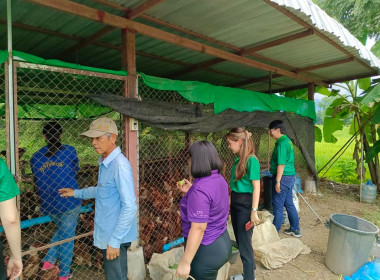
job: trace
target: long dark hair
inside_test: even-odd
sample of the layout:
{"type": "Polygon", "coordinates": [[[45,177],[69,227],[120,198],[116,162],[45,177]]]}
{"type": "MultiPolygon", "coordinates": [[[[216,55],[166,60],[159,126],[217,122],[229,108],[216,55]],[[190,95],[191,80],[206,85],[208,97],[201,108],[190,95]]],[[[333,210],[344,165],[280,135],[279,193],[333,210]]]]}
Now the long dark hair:
{"type": "Polygon", "coordinates": [[[46,157],[51,157],[55,155],[58,150],[62,147],[62,144],[60,139],[62,134],[62,127],[59,123],[55,122],[49,122],[44,125],[43,130],[43,135],[45,136],[48,146],[48,150],[45,154],[46,157]]]}
{"type": "Polygon", "coordinates": [[[217,170],[220,174],[222,167],[222,162],[216,149],[214,145],[210,142],[206,140],[202,140],[193,143],[190,147],[191,163],[191,173],[194,178],[199,178],[203,177],[210,176],[212,170],[217,170]]]}

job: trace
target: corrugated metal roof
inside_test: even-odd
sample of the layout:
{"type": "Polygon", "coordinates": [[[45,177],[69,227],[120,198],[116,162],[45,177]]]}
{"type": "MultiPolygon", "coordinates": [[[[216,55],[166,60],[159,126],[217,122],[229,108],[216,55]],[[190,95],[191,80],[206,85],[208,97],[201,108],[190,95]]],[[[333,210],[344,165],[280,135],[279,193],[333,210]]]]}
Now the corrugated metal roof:
{"type": "Polygon", "coordinates": [[[371,52],[357,39],[344,27],[338,22],[334,19],[327,15],[328,14],[310,0],[269,0],[272,2],[284,7],[290,11],[304,20],[310,22],[317,28],[322,31],[330,38],[334,40],[338,39],[346,47],[350,47],[346,50],[348,50],[354,54],[354,51],[359,52],[360,57],[365,59],[370,62],[371,66],[378,68],[380,68],[380,59],[378,58],[371,52]],[[350,50],[349,48],[353,48],[355,50],[350,50]]]}
{"type": "MultiPolygon", "coordinates": [[[[214,0],[166,0],[146,11],[147,17],[136,18],[135,21],[211,46],[230,52],[260,45],[314,28],[314,34],[306,37],[262,49],[247,58],[292,71],[353,57],[352,61],[302,72],[303,76],[327,82],[341,79],[377,75],[380,70],[380,61],[342,26],[309,0],[214,0]],[[151,21],[150,17],[233,46],[233,48],[222,46],[193,34],[188,34],[151,21]],[[337,45],[337,47],[315,34],[319,32],[337,45]],[[298,21],[291,17],[298,17],[298,21]]],[[[13,43],[15,49],[46,58],[56,58],[85,65],[113,69],[121,69],[121,32],[117,29],[100,38],[96,42],[70,54],[64,54],[69,49],[105,27],[103,24],[20,0],[12,0],[13,21],[17,24],[13,29],[13,43]]],[[[137,70],[147,74],[178,79],[203,81],[218,85],[236,85],[258,91],[268,91],[270,83],[264,78],[270,76],[267,71],[228,61],[209,65],[207,69],[200,67],[203,63],[215,60],[213,56],[171,44],[136,33],[137,70]]],[[[146,0],[107,0],[120,8],[111,7],[93,0],[78,0],[76,2],[120,16],[125,14],[125,8],[133,9],[146,2],[146,0]]],[[[304,86],[306,82],[287,77],[277,76],[274,73],[272,90],[304,86]]],[[[4,23],[6,16],[5,1],[0,1],[0,38],[4,38],[0,43],[0,48],[6,48],[6,27],[4,23]]]]}

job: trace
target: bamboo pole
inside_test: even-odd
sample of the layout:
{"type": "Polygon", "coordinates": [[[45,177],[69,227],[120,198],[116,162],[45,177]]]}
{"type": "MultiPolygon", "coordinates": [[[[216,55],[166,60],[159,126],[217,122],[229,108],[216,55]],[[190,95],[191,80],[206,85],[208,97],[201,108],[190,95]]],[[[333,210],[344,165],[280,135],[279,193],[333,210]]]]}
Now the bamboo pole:
{"type": "Polygon", "coordinates": [[[55,246],[59,245],[75,240],[85,237],[93,235],[93,231],[90,232],[76,236],[73,237],[68,239],[63,240],[53,243],[46,245],[40,247],[34,248],[30,250],[22,252],[22,256],[28,255],[33,253],[47,249],[55,246]]]}

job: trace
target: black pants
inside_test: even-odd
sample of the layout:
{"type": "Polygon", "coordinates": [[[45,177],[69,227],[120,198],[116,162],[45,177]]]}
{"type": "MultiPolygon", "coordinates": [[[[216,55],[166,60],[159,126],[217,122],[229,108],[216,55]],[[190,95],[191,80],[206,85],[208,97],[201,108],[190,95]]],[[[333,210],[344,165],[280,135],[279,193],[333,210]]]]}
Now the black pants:
{"type": "Polygon", "coordinates": [[[216,239],[213,243],[206,246],[201,244],[191,264],[191,268],[190,275],[197,280],[215,280],[217,277],[218,271],[229,259],[232,253],[232,246],[230,238],[227,229],[220,237],[216,239]]]}
{"type": "Polygon", "coordinates": [[[3,247],[1,241],[0,244],[0,280],[5,280],[6,278],[6,269],[4,260],[3,251],[3,247]]]}
{"type": "Polygon", "coordinates": [[[243,267],[244,280],[255,280],[254,270],[256,269],[253,250],[251,241],[253,229],[246,231],[245,229],[245,225],[250,219],[252,204],[252,194],[246,193],[241,193],[231,192],[231,216],[232,224],[237,244],[238,245],[241,259],[242,259],[243,267]]]}
{"type": "Polygon", "coordinates": [[[120,247],[120,256],[117,258],[113,260],[107,260],[106,255],[106,249],[102,250],[104,264],[105,274],[107,280],[128,280],[127,252],[129,247],[132,246],[130,242],[119,245],[121,246],[120,247]]]}

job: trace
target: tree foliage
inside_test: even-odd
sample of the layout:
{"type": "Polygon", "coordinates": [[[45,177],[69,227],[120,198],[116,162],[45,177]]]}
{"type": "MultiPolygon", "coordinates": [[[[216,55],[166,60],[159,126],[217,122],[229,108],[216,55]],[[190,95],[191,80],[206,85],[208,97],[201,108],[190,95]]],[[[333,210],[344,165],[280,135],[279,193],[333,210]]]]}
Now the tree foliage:
{"type": "Polygon", "coordinates": [[[380,0],[312,0],[328,14],[328,15],[337,20],[353,34],[357,38],[365,45],[367,38],[373,38],[376,40],[380,40],[380,0]]]}

